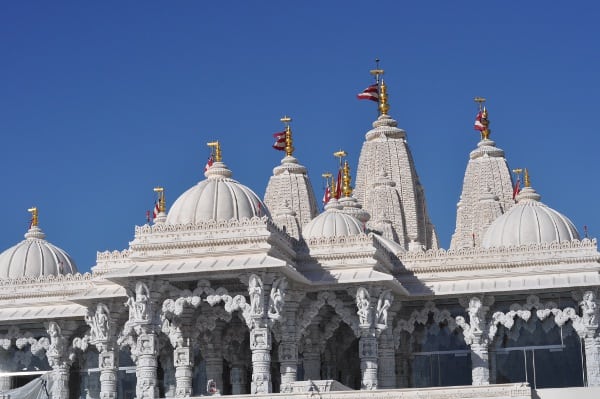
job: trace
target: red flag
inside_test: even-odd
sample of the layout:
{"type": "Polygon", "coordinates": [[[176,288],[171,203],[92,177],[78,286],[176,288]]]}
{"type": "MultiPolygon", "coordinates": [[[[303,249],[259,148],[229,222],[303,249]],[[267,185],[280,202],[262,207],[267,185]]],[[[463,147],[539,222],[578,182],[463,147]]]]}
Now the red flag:
{"type": "Polygon", "coordinates": [[[480,131],[484,131],[486,128],[484,124],[482,123],[483,115],[483,111],[479,111],[476,117],[474,125],[474,129],[480,131]]]}
{"type": "Polygon", "coordinates": [[[273,136],[276,140],[272,147],[277,150],[284,151],[286,146],[286,131],[281,131],[283,132],[274,133],[273,136]]]}
{"type": "Polygon", "coordinates": [[[518,193],[519,195],[520,189],[520,177],[517,177],[517,179],[513,188],[513,201],[516,197],[518,193]]]}
{"type": "Polygon", "coordinates": [[[204,169],[204,172],[208,171],[209,168],[213,165],[214,161],[212,154],[211,154],[208,159],[204,169]]]}
{"type": "Polygon", "coordinates": [[[147,223],[150,223],[151,221],[150,216],[150,212],[148,209],[146,212],[146,217],[147,223]]]}
{"type": "Polygon", "coordinates": [[[331,193],[330,192],[329,185],[326,186],[328,187],[326,187],[322,201],[324,205],[328,203],[329,202],[331,193]]]}
{"type": "Polygon", "coordinates": [[[374,84],[369,86],[364,90],[361,93],[357,94],[357,98],[363,100],[369,100],[377,102],[379,101],[378,88],[378,84],[374,84]]]}
{"type": "Polygon", "coordinates": [[[160,212],[160,209],[159,200],[156,200],[155,205],[153,211],[153,219],[157,219],[156,218],[160,212]]]}
{"type": "Polygon", "coordinates": [[[342,171],[343,170],[339,169],[338,174],[336,185],[336,187],[335,198],[338,199],[341,197],[341,189],[342,175],[342,171]]]}

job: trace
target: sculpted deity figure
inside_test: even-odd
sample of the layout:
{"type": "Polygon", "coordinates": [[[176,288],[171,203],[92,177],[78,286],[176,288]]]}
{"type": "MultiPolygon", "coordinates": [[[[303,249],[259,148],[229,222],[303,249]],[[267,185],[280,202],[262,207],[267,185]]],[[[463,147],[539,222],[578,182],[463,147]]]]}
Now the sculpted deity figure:
{"type": "Polygon", "coordinates": [[[85,318],[89,326],[90,324],[92,340],[96,341],[100,341],[108,339],[109,329],[109,311],[105,304],[99,303],[94,314],[88,314],[85,318]]]}
{"type": "Polygon", "coordinates": [[[587,326],[592,326],[597,324],[597,317],[598,313],[597,304],[595,300],[595,295],[593,291],[588,291],[583,294],[583,299],[580,304],[582,311],[582,315],[583,323],[587,326]]]}
{"type": "Polygon", "coordinates": [[[283,309],[284,302],[285,296],[285,291],[287,287],[287,281],[285,277],[282,277],[274,281],[271,291],[270,295],[269,312],[268,310],[269,316],[280,316],[283,309]]]}
{"type": "Polygon", "coordinates": [[[370,298],[369,294],[365,288],[361,287],[357,290],[356,299],[356,304],[358,309],[357,313],[359,317],[359,321],[361,325],[371,324],[370,309],[369,310],[370,304],[370,298]]]}
{"type": "Polygon", "coordinates": [[[263,292],[262,283],[259,278],[255,275],[251,275],[249,281],[249,287],[248,289],[250,297],[251,313],[253,315],[263,315],[263,292]]]}
{"type": "Polygon", "coordinates": [[[137,282],[136,288],[135,297],[130,296],[128,300],[125,305],[129,307],[130,311],[130,319],[141,320],[148,320],[148,311],[149,291],[146,285],[141,282],[137,282]]]}
{"type": "Polygon", "coordinates": [[[468,312],[470,320],[470,327],[472,332],[481,332],[481,324],[480,313],[482,309],[482,304],[480,299],[476,297],[472,297],[469,302],[468,312]]]}
{"type": "Polygon", "coordinates": [[[394,298],[390,290],[385,290],[380,296],[378,300],[377,309],[377,324],[383,325],[387,325],[388,315],[387,313],[392,304],[394,298]]]}

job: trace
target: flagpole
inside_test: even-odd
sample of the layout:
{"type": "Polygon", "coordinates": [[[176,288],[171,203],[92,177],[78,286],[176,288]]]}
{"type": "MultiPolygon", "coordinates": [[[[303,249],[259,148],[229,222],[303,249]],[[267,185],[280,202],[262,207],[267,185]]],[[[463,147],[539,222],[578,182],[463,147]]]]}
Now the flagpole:
{"type": "Polygon", "coordinates": [[[380,75],[381,77],[384,73],[384,69],[380,69],[379,63],[380,65],[380,60],[381,59],[377,58],[375,60],[376,64],[376,68],[372,70],[370,70],[370,74],[374,76],[375,77],[375,81],[378,89],[378,99],[377,116],[381,115],[381,110],[380,108],[381,102],[380,91],[381,93],[380,80],[380,75]]]}

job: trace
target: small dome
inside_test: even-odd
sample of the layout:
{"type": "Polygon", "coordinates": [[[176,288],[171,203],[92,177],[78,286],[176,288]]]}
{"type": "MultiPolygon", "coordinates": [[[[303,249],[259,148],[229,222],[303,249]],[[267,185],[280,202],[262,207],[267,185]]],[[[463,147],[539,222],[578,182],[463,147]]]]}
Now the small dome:
{"type": "Polygon", "coordinates": [[[311,221],[303,228],[302,235],[306,239],[321,237],[335,237],[359,235],[364,233],[363,225],[359,220],[342,210],[342,207],[336,199],[331,199],[325,208],[326,210],[311,221]]]}
{"type": "Polygon", "coordinates": [[[482,241],[483,248],[506,246],[512,246],[536,243],[547,243],[576,240],[580,238],[579,234],[571,221],[563,215],[540,202],[540,196],[532,187],[526,187],[516,196],[517,204],[493,222],[487,230],[482,241]]]}
{"type": "Polygon", "coordinates": [[[77,269],[74,261],[66,252],[45,240],[45,235],[38,226],[32,226],[25,235],[25,239],[16,245],[6,250],[0,254],[0,279],[9,279],[23,277],[37,277],[50,275],[69,274],[77,273],[77,269]]]}
{"type": "Polygon", "coordinates": [[[171,224],[195,224],[202,221],[215,220],[228,220],[267,216],[270,217],[270,213],[265,205],[251,189],[230,178],[232,173],[223,162],[216,162],[204,173],[207,178],[185,192],[174,202],[167,216],[166,223],[171,224]]]}

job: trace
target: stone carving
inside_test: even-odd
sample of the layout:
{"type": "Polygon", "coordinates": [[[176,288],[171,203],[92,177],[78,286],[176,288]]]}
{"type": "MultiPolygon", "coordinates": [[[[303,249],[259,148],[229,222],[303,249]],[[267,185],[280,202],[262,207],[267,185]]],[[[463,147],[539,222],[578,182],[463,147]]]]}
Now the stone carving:
{"type": "Polygon", "coordinates": [[[285,277],[281,277],[274,281],[271,289],[269,307],[268,314],[269,318],[279,320],[281,317],[284,304],[287,286],[287,280],[285,277]]]}
{"type": "Polygon", "coordinates": [[[138,322],[143,321],[149,321],[149,301],[150,295],[149,290],[146,284],[142,282],[136,282],[135,297],[130,296],[126,304],[129,308],[129,316],[130,320],[133,320],[138,322]]]}
{"type": "Polygon", "coordinates": [[[370,326],[372,322],[371,310],[370,303],[370,296],[367,290],[363,287],[359,287],[356,294],[356,305],[358,310],[357,314],[359,317],[359,322],[361,326],[370,326]]]}
{"type": "Polygon", "coordinates": [[[94,312],[89,311],[85,317],[86,323],[90,326],[91,342],[105,341],[109,338],[110,322],[110,314],[109,310],[107,306],[101,303],[97,304],[96,311],[94,312]]]}
{"type": "Polygon", "coordinates": [[[394,298],[390,290],[385,290],[380,294],[377,305],[376,315],[377,321],[377,325],[387,327],[388,323],[388,310],[391,306],[393,302],[394,298]]]}
{"type": "Polygon", "coordinates": [[[582,310],[582,320],[584,325],[597,328],[598,324],[598,310],[595,293],[592,291],[586,291],[583,295],[583,300],[579,304],[582,310]]]}
{"type": "Polygon", "coordinates": [[[262,316],[264,311],[263,306],[263,286],[262,282],[258,276],[252,274],[249,279],[249,286],[248,290],[250,298],[250,310],[251,316],[257,317],[258,316],[262,316]]]}

